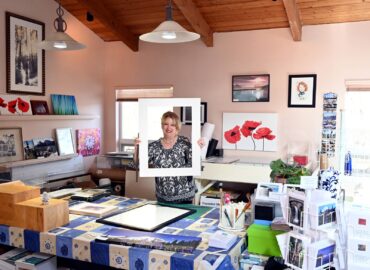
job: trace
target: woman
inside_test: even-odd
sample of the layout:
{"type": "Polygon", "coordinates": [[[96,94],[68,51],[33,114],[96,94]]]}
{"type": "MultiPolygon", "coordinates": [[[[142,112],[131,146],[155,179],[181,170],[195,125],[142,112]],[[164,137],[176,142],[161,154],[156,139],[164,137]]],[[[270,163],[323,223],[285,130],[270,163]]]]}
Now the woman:
{"type": "MultiPolygon", "coordinates": [[[[163,133],[163,137],[149,144],[148,149],[148,161],[150,166],[156,168],[177,168],[192,167],[192,146],[188,138],[179,135],[181,124],[179,117],[175,113],[168,111],[162,115],[161,121],[161,125],[163,133]]],[[[159,202],[182,203],[192,203],[196,190],[195,184],[192,176],[168,176],[164,177],[155,177],[156,189],[156,197],[159,202]]],[[[204,143],[201,138],[198,142],[201,148],[204,143]]],[[[141,142],[138,139],[135,142],[136,145],[141,142]]]]}

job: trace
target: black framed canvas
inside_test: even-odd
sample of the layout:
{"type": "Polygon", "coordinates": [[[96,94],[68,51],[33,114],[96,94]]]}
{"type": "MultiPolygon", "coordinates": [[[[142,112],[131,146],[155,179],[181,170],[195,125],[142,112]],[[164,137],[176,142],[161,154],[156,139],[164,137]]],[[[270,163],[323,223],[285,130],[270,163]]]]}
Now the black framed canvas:
{"type": "Polygon", "coordinates": [[[122,212],[116,213],[100,219],[96,220],[97,222],[110,225],[116,226],[123,227],[135,230],[148,231],[154,231],[159,229],[178,220],[187,216],[194,213],[196,211],[194,209],[190,209],[171,206],[160,205],[158,204],[148,203],[135,208],[130,209],[122,212]]]}
{"type": "Polygon", "coordinates": [[[270,80],[270,74],[262,74],[260,75],[236,75],[232,76],[232,102],[269,102],[270,80]]]}
{"type": "MultiPolygon", "coordinates": [[[[191,111],[192,111],[191,107],[181,107],[181,112],[180,116],[182,124],[188,125],[192,125],[192,116],[191,111]]],[[[207,122],[207,102],[201,102],[201,111],[200,109],[201,122],[200,120],[201,125],[204,125],[205,122],[207,122]]]]}
{"type": "Polygon", "coordinates": [[[289,84],[288,103],[288,107],[293,107],[314,108],[316,100],[316,84],[317,74],[306,74],[304,75],[289,75],[289,84]]]}
{"type": "Polygon", "coordinates": [[[45,27],[45,23],[12,13],[6,11],[6,37],[7,79],[7,92],[12,93],[32,95],[45,95],[45,54],[43,50],[37,48],[38,43],[44,39],[45,27]]]}

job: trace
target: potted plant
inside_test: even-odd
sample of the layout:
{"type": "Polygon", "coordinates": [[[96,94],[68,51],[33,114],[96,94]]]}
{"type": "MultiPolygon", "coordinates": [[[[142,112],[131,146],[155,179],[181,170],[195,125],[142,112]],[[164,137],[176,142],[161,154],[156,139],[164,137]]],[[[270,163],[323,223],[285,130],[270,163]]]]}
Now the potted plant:
{"type": "Polygon", "coordinates": [[[272,182],[277,182],[287,184],[300,184],[300,177],[303,176],[310,176],[311,172],[306,168],[296,164],[291,165],[287,164],[280,159],[273,161],[270,164],[271,171],[270,175],[272,182]]]}

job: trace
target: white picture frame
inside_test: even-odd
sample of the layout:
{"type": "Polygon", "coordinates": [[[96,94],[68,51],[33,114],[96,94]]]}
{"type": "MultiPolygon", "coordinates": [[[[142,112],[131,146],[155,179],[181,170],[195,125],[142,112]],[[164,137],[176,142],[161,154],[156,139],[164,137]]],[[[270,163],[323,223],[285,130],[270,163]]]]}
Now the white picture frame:
{"type": "Polygon", "coordinates": [[[267,201],[279,201],[283,190],[283,184],[281,183],[275,183],[268,182],[264,183],[258,183],[256,194],[256,200],[267,201]]]}
{"type": "Polygon", "coordinates": [[[140,172],[139,170],[140,177],[152,177],[175,176],[199,176],[201,173],[201,166],[200,147],[197,142],[200,138],[201,135],[200,130],[200,98],[158,98],[154,99],[139,99],[139,135],[141,143],[139,149],[139,160],[140,172]],[[192,107],[192,125],[191,132],[192,154],[192,166],[187,168],[149,168],[148,161],[148,146],[149,142],[148,137],[150,130],[150,124],[148,120],[148,116],[150,112],[150,107],[157,107],[159,106],[186,107],[192,107]]]}
{"type": "Polygon", "coordinates": [[[60,156],[73,154],[75,153],[75,149],[74,142],[72,134],[72,129],[70,128],[57,128],[56,131],[56,135],[58,150],[60,156]]]}

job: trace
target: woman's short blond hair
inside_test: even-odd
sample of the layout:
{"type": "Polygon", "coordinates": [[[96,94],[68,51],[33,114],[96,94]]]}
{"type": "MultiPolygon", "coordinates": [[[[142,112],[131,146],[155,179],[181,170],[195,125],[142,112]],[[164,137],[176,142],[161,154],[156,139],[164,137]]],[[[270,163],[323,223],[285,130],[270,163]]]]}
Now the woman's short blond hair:
{"type": "Polygon", "coordinates": [[[166,119],[168,118],[172,119],[175,124],[177,131],[180,131],[181,127],[181,122],[177,114],[173,112],[169,111],[168,111],[164,113],[161,118],[161,122],[162,128],[164,124],[166,119]]]}

